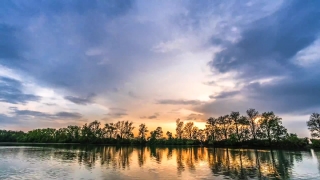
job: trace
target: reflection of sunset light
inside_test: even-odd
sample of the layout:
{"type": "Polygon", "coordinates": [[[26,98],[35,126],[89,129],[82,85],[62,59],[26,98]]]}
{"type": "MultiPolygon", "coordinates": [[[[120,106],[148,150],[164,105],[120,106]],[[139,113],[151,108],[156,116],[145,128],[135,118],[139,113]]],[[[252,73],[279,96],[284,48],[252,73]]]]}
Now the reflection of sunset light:
{"type": "Polygon", "coordinates": [[[206,166],[208,164],[204,161],[201,161],[199,164],[199,166],[203,167],[201,166],[206,166]]]}

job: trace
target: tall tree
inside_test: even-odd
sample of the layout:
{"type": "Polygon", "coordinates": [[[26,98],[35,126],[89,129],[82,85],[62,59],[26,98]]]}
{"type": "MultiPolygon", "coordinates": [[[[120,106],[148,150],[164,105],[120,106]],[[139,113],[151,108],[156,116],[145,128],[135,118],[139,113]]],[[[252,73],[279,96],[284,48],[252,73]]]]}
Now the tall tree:
{"type": "Polygon", "coordinates": [[[240,141],[241,137],[239,130],[240,120],[241,120],[240,117],[240,113],[238,112],[231,112],[230,117],[230,118],[235,126],[236,133],[237,137],[237,140],[240,141]]]}
{"type": "Polygon", "coordinates": [[[96,120],[94,121],[90,123],[89,123],[88,127],[90,131],[90,135],[91,139],[95,140],[96,141],[102,138],[103,132],[102,134],[102,129],[100,127],[101,123],[96,120]]]}
{"type": "Polygon", "coordinates": [[[172,132],[167,131],[166,134],[169,140],[171,140],[173,137],[172,132]]]}
{"type": "Polygon", "coordinates": [[[204,142],[206,138],[205,131],[203,129],[199,129],[197,132],[197,138],[200,142],[202,146],[202,142],[204,142]]]}
{"type": "Polygon", "coordinates": [[[125,138],[129,138],[133,137],[133,133],[132,132],[135,127],[133,127],[133,123],[128,121],[118,121],[115,125],[116,129],[117,127],[118,137],[121,139],[125,138]]]}
{"type": "Polygon", "coordinates": [[[179,120],[181,119],[177,119],[176,122],[176,137],[179,139],[181,139],[183,135],[183,129],[184,123],[181,121],[179,120]]]}
{"type": "Polygon", "coordinates": [[[67,127],[67,133],[69,137],[71,140],[71,142],[79,142],[80,138],[81,128],[78,126],[73,126],[71,125],[67,127]]]}
{"type": "Polygon", "coordinates": [[[246,112],[248,116],[248,119],[250,123],[251,133],[254,140],[256,140],[257,123],[256,122],[259,115],[259,112],[254,109],[250,108],[252,109],[248,109],[246,112]]]}
{"type": "Polygon", "coordinates": [[[156,139],[160,139],[164,136],[163,135],[162,127],[157,127],[155,131],[154,131],[156,139]]]}
{"type": "Polygon", "coordinates": [[[150,132],[149,142],[151,142],[151,144],[152,144],[156,142],[163,137],[163,132],[161,127],[157,127],[156,130],[150,132]]]}
{"type": "Polygon", "coordinates": [[[192,135],[191,139],[195,140],[198,139],[199,134],[199,130],[200,131],[198,127],[194,126],[192,129],[192,135]]]}
{"type": "Polygon", "coordinates": [[[184,135],[185,138],[188,139],[192,139],[192,131],[194,124],[193,122],[190,122],[186,123],[183,129],[184,135]]]}
{"type": "Polygon", "coordinates": [[[218,122],[217,118],[213,118],[211,117],[207,120],[206,124],[206,128],[205,131],[207,132],[208,140],[212,140],[214,142],[216,140],[216,136],[218,128],[217,129],[218,122]]]}
{"type": "Polygon", "coordinates": [[[310,116],[309,121],[307,121],[307,125],[309,130],[310,130],[311,134],[311,136],[315,138],[319,138],[320,136],[320,114],[318,113],[312,113],[310,116]]]}
{"type": "Polygon", "coordinates": [[[230,119],[229,115],[224,115],[226,116],[222,116],[218,117],[218,121],[219,127],[221,130],[224,137],[224,139],[228,139],[229,132],[231,124],[232,124],[232,120],[230,119]]]}
{"type": "Polygon", "coordinates": [[[282,120],[281,118],[277,116],[271,111],[272,112],[264,112],[261,117],[260,122],[260,126],[261,134],[262,132],[267,139],[268,139],[269,143],[270,145],[272,141],[274,139],[279,139],[281,135],[282,136],[286,135],[286,130],[282,125],[281,120],[282,120]]]}
{"type": "Polygon", "coordinates": [[[148,131],[148,130],[145,124],[143,123],[144,124],[140,124],[139,127],[139,134],[138,134],[141,140],[145,140],[146,138],[146,134],[148,131]]]}
{"type": "Polygon", "coordinates": [[[114,123],[106,123],[104,129],[105,133],[105,137],[110,139],[112,138],[116,138],[117,131],[116,131],[117,129],[114,123]]]}
{"type": "Polygon", "coordinates": [[[249,140],[250,136],[249,138],[250,134],[250,123],[247,117],[243,116],[242,115],[239,119],[238,124],[239,132],[239,136],[240,140],[249,140]]]}

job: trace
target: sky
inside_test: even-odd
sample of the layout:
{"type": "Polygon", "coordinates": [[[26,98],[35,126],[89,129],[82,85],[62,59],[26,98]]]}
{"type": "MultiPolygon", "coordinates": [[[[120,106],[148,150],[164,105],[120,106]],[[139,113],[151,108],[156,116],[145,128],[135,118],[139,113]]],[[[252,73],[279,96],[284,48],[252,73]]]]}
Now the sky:
{"type": "Polygon", "coordinates": [[[247,109],[254,108],[260,112],[272,111],[283,119],[283,123],[290,133],[296,133],[300,136],[309,136],[306,123],[311,113],[320,111],[320,50],[320,1],[301,1],[297,0],[279,1],[262,0],[258,1],[209,1],[205,0],[183,1],[112,0],[108,1],[92,0],[75,1],[71,0],[45,1],[34,0],[22,1],[0,1],[0,129],[27,130],[50,127],[57,128],[73,125],[80,125],[96,120],[105,123],[127,120],[133,121],[137,129],[140,123],[145,123],[152,130],[159,126],[174,132],[176,118],[187,122],[192,121],[202,129],[207,117],[217,117],[237,110],[244,116],[247,109]]]}

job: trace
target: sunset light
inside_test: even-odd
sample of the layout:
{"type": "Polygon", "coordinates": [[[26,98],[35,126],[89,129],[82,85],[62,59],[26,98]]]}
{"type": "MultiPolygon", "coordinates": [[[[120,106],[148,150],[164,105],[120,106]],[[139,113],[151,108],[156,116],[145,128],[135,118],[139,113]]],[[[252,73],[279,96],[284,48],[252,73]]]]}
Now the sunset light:
{"type": "Polygon", "coordinates": [[[320,145],[320,0],[282,0],[278,1],[262,0],[178,0],[0,0],[0,179],[152,179],[278,179],[320,179],[320,153],[316,150],[320,145]]]}

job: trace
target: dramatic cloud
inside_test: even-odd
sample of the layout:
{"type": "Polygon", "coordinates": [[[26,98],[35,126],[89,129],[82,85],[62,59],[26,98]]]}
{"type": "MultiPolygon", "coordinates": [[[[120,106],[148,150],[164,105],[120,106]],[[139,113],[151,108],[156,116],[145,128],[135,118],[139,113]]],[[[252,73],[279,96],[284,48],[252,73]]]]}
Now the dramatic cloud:
{"type": "Polygon", "coordinates": [[[39,101],[41,98],[38,96],[30,94],[27,94],[23,93],[22,88],[23,88],[21,82],[17,80],[5,77],[1,77],[0,75],[0,100],[1,102],[5,102],[15,104],[21,103],[24,104],[30,101],[39,101]]]}
{"type": "MultiPolygon", "coordinates": [[[[39,83],[66,88],[77,92],[81,95],[89,93],[90,89],[101,90],[106,84],[102,87],[97,83],[92,83],[101,77],[108,78],[110,82],[121,81],[122,75],[116,72],[122,62],[112,61],[112,64],[108,64],[107,59],[120,59],[118,56],[120,52],[111,48],[104,42],[109,42],[116,45],[119,40],[115,37],[118,32],[120,36],[123,30],[112,31],[113,25],[110,20],[112,19],[126,15],[131,8],[131,1],[114,1],[106,3],[98,1],[67,2],[59,1],[54,3],[46,2],[29,1],[27,2],[7,2],[2,4],[0,11],[11,15],[7,16],[1,14],[2,22],[0,29],[1,31],[0,36],[2,47],[6,49],[0,53],[0,63],[11,68],[17,68],[23,71],[29,71],[31,75],[37,79],[39,83]],[[108,52],[108,55],[100,54],[108,52]],[[20,23],[24,20],[25,24],[20,23]]],[[[129,59],[123,58],[124,62],[129,59]]]]}
{"type": "Polygon", "coordinates": [[[236,81],[240,90],[234,91],[221,92],[218,95],[210,96],[210,98],[219,99],[238,95],[243,97],[237,102],[217,100],[206,104],[201,108],[208,109],[212,108],[219,109],[230,103],[230,110],[238,106],[239,101],[246,102],[244,105],[254,107],[276,111],[280,113],[310,113],[320,107],[320,102],[315,101],[320,94],[320,89],[319,72],[315,67],[309,66],[303,66],[303,63],[308,63],[306,59],[311,58],[302,53],[308,52],[312,52],[313,63],[316,61],[314,57],[318,57],[315,51],[305,49],[314,49],[320,33],[320,21],[316,17],[320,16],[320,12],[318,8],[320,2],[287,1],[276,11],[268,16],[255,21],[243,28],[240,39],[234,43],[230,43],[220,52],[215,57],[211,64],[212,70],[217,70],[221,73],[234,72],[238,74],[236,81]],[[272,79],[267,82],[263,82],[263,79],[272,79]],[[303,58],[304,61],[295,62],[303,58]]]}
{"type": "Polygon", "coordinates": [[[310,45],[318,38],[320,26],[320,22],[316,17],[320,16],[320,12],[317,7],[320,3],[316,2],[290,1],[284,3],[281,8],[269,16],[259,19],[245,27],[238,42],[232,43],[219,53],[216,56],[212,64],[213,68],[217,69],[221,72],[236,70],[243,76],[249,79],[273,75],[284,75],[287,71],[296,70],[296,67],[292,64],[291,60],[297,53],[310,45]]]}
{"type": "MultiPolygon", "coordinates": [[[[189,120],[202,121],[208,117],[238,111],[243,112],[249,108],[255,108],[261,111],[274,111],[284,117],[284,122],[290,122],[295,116],[303,117],[307,114],[319,110],[320,106],[318,99],[320,90],[319,72],[320,60],[320,13],[318,1],[271,1],[267,0],[255,1],[143,1],[137,0],[133,1],[113,0],[106,2],[96,0],[70,1],[12,1],[1,2],[0,11],[0,123],[18,122],[15,128],[25,125],[38,127],[37,121],[55,124],[62,123],[64,118],[69,123],[73,119],[84,119],[88,121],[99,119],[106,122],[123,119],[148,123],[157,128],[160,113],[162,120],[167,121],[183,117],[189,120]],[[15,109],[10,108],[14,103],[15,109]]],[[[168,130],[173,130],[172,124],[167,124],[168,130]]],[[[304,119],[295,119],[301,123],[304,119]]]]}

